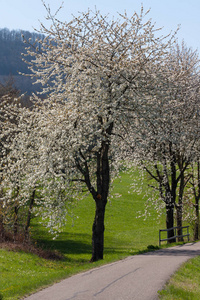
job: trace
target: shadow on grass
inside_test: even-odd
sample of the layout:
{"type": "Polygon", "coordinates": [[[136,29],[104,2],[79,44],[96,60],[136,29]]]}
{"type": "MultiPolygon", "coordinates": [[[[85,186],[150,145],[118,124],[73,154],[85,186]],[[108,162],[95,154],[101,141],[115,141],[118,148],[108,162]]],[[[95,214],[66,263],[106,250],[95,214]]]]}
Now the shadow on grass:
{"type": "Polygon", "coordinates": [[[59,237],[59,238],[54,240],[48,239],[45,238],[45,235],[41,234],[42,238],[37,238],[37,245],[43,248],[44,249],[52,250],[56,250],[67,256],[67,255],[71,254],[75,254],[79,255],[84,254],[90,254],[92,249],[91,243],[87,242],[89,235],[85,234],[73,234],[73,237],[70,233],[69,235],[65,233],[64,237],[60,236],[59,237]]]}
{"type": "MultiPolygon", "coordinates": [[[[52,235],[47,232],[39,227],[35,226],[33,236],[34,241],[37,241],[38,246],[45,250],[57,251],[64,256],[64,260],[74,262],[82,263],[87,262],[90,260],[92,253],[92,239],[91,234],[81,233],[63,232],[54,240],[52,239],[52,235]]],[[[120,259],[125,257],[131,255],[133,250],[122,248],[124,247],[104,247],[104,258],[107,255],[114,258],[120,259]]]]}
{"type": "MultiPolygon", "coordinates": [[[[71,260],[83,262],[89,261],[83,257],[92,255],[92,246],[91,242],[83,242],[83,238],[87,238],[91,236],[90,235],[84,234],[76,234],[78,233],[74,234],[72,239],[67,238],[62,240],[61,239],[57,240],[45,240],[44,238],[38,239],[38,246],[40,246],[44,249],[56,250],[63,254],[66,258],[68,260],[73,261],[71,260]],[[74,255],[74,258],[72,259],[71,255],[74,255]]],[[[129,251],[126,252],[123,248],[113,248],[105,247],[104,250],[104,256],[109,255],[116,256],[120,257],[120,256],[124,257],[125,256],[130,255],[129,251]]]]}
{"type": "MultiPolygon", "coordinates": [[[[35,223],[33,233],[33,240],[36,241],[38,246],[45,250],[57,251],[63,255],[65,260],[69,262],[74,262],[81,263],[88,262],[92,254],[92,234],[72,232],[64,232],[60,233],[58,237],[53,241],[53,236],[40,226],[35,223]]],[[[108,244],[114,244],[114,247],[110,247],[105,245],[104,250],[104,259],[106,256],[108,260],[115,260],[122,259],[126,257],[131,255],[140,254],[154,250],[158,250],[158,247],[150,245],[146,249],[142,251],[138,251],[138,246],[128,245],[123,246],[123,241],[112,239],[108,244]]]]}

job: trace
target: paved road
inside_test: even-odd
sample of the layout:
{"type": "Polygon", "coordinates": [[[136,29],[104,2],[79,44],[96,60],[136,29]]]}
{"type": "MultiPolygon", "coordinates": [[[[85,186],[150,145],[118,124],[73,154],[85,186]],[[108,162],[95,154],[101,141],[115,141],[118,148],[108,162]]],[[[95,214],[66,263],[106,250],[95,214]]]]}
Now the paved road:
{"type": "Polygon", "coordinates": [[[68,278],[54,285],[28,297],[26,300],[94,300],[151,300],[158,299],[157,291],[162,289],[165,283],[183,262],[197,255],[200,255],[200,242],[196,243],[191,243],[183,245],[144,254],[132,256],[120,261],[97,268],[91,270],[68,278]]]}

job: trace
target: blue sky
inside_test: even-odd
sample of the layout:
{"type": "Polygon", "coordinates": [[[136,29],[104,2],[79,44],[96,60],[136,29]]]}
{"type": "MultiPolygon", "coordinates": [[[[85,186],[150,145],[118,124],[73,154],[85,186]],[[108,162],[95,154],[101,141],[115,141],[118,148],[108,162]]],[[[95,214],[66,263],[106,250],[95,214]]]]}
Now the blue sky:
{"type": "MultiPolygon", "coordinates": [[[[178,35],[180,41],[184,39],[188,47],[197,48],[200,52],[200,0],[98,0],[94,1],[90,0],[46,0],[45,2],[49,5],[54,13],[63,1],[63,9],[59,12],[58,16],[62,21],[71,19],[71,13],[77,15],[78,11],[85,11],[89,8],[94,9],[95,5],[104,15],[108,13],[112,16],[116,16],[118,12],[124,12],[125,9],[130,16],[134,11],[139,12],[142,2],[145,10],[151,8],[151,11],[149,15],[159,28],[164,26],[163,34],[176,30],[178,24],[182,25],[178,35]]],[[[0,0],[0,28],[6,27],[10,29],[22,29],[31,31],[35,28],[39,29],[39,20],[45,23],[46,12],[42,4],[41,0],[0,0]]]]}

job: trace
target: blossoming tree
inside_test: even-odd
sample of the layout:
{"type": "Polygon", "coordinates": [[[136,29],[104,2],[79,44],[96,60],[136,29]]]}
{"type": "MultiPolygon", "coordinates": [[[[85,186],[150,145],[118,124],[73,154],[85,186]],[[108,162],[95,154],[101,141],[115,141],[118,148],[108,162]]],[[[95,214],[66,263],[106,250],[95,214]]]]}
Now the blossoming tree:
{"type": "MultiPolygon", "coordinates": [[[[151,96],[151,101],[145,102],[142,111],[143,118],[139,118],[135,136],[135,143],[138,148],[137,155],[139,160],[146,171],[155,183],[150,185],[159,192],[160,197],[164,202],[166,206],[166,223],[168,229],[174,227],[174,211],[176,207],[177,219],[177,226],[181,228],[182,224],[183,194],[184,190],[190,179],[187,170],[193,161],[198,155],[197,149],[199,142],[199,116],[198,112],[199,108],[199,61],[197,53],[187,48],[183,43],[181,47],[177,44],[176,46],[172,46],[169,55],[161,65],[159,70],[155,71],[155,76],[159,79],[151,96]]],[[[174,231],[172,230],[168,232],[168,238],[173,242],[174,231]]],[[[181,230],[178,230],[178,235],[181,235],[181,230]]]]}
{"type": "Polygon", "coordinates": [[[11,150],[10,148],[11,142],[17,131],[16,131],[18,119],[19,105],[19,99],[17,98],[18,92],[10,86],[3,86],[0,92],[0,149],[0,238],[3,238],[5,233],[4,223],[5,211],[3,203],[3,193],[4,195],[3,183],[6,175],[4,171],[5,171],[5,167],[7,163],[7,156],[11,150]]]}
{"type": "Polygon", "coordinates": [[[50,9],[47,7],[48,17],[53,22],[49,29],[42,25],[42,32],[47,37],[39,42],[40,47],[30,45],[27,49],[27,55],[33,56],[30,68],[36,81],[43,85],[43,92],[47,95],[45,100],[41,101],[35,95],[35,99],[43,113],[43,125],[46,121],[46,129],[49,133],[43,141],[50,141],[53,146],[54,155],[49,155],[53,148],[47,149],[44,155],[50,159],[43,159],[46,163],[46,170],[50,170],[52,165],[58,165],[57,171],[50,176],[70,178],[71,186],[75,183],[80,192],[84,184],[92,196],[96,205],[95,216],[92,231],[92,262],[103,258],[104,238],[104,224],[105,210],[112,178],[117,174],[122,160],[126,160],[131,154],[130,150],[134,138],[132,129],[135,125],[135,112],[140,110],[141,101],[148,101],[147,94],[151,93],[152,85],[155,81],[154,71],[154,65],[158,66],[160,62],[164,59],[171,40],[158,36],[158,32],[151,20],[147,20],[142,8],[140,14],[135,13],[130,17],[120,14],[117,20],[102,15],[99,11],[83,13],[66,23],[61,22],[51,15],[50,9]],[[55,116],[50,120],[49,115],[55,116]],[[53,124],[53,131],[49,130],[53,124]]]}

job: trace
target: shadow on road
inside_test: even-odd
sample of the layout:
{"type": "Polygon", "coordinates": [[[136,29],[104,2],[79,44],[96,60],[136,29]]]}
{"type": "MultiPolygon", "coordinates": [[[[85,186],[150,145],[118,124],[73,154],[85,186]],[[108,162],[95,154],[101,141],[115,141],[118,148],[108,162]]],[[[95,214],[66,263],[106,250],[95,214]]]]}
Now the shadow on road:
{"type": "Polygon", "coordinates": [[[142,254],[143,255],[149,255],[166,256],[196,256],[200,255],[200,246],[199,249],[194,249],[196,243],[189,243],[191,244],[186,244],[177,246],[170,248],[163,249],[149,252],[142,254]]]}

